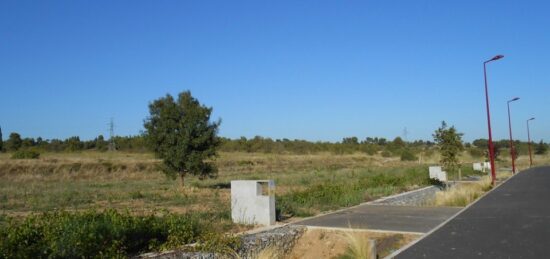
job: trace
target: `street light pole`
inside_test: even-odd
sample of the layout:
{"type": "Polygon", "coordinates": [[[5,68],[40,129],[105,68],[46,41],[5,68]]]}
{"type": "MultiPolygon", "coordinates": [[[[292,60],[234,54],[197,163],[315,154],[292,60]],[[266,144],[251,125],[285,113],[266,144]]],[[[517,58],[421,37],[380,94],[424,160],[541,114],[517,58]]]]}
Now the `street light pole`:
{"type": "Polygon", "coordinates": [[[511,123],[510,108],[510,104],[511,102],[519,100],[519,97],[515,97],[507,102],[508,112],[509,126],[510,144],[510,151],[512,162],[512,171],[514,175],[516,171],[515,166],[515,153],[513,141],[511,123]]]}
{"type": "Polygon", "coordinates": [[[534,117],[527,120],[528,143],[528,145],[530,161],[530,167],[532,167],[533,161],[532,163],[532,158],[531,143],[530,136],[529,121],[536,119],[534,117]]]}
{"type": "Polygon", "coordinates": [[[489,136],[488,144],[490,161],[491,171],[491,182],[493,186],[494,186],[496,178],[494,158],[494,146],[492,140],[492,134],[490,116],[489,101],[488,90],[487,81],[486,64],[492,61],[494,61],[500,59],[504,57],[503,55],[497,55],[491,59],[486,61],[483,63],[484,67],[484,80],[485,84],[486,106],[487,113],[488,133],[488,138],[489,136]]]}

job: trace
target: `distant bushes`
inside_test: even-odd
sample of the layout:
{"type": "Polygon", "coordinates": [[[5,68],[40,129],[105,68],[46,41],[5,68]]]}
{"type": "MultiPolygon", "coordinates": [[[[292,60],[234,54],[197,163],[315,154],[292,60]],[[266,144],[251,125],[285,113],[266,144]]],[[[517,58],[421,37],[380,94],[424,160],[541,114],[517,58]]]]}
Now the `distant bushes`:
{"type": "Polygon", "coordinates": [[[40,153],[38,151],[30,149],[26,149],[22,150],[18,150],[13,153],[11,157],[13,159],[37,159],[40,157],[40,153]]]}
{"type": "MultiPolygon", "coordinates": [[[[167,214],[160,216],[151,215],[145,216],[134,216],[127,213],[121,213],[114,210],[108,210],[101,212],[90,211],[86,212],[53,212],[31,215],[21,221],[10,219],[0,225],[0,258],[92,258],[100,257],[105,258],[124,257],[149,251],[175,248],[187,244],[200,241],[202,236],[210,236],[209,228],[200,222],[198,217],[193,215],[185,215],[167,214]]],[[[235,241],[230,245],[238,245],[235,241]]]]}

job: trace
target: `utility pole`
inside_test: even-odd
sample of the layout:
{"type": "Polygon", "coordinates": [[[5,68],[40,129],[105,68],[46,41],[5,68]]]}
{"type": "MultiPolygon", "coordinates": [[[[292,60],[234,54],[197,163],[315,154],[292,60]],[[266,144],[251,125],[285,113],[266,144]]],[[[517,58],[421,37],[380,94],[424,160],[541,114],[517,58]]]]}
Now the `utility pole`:
{"type": "Polygon", "coordinates": [[[116,151],[116,145],[114,139],[114,122],[113,118],[110,119],[109,128],[110,136],[108,148],[109,151],[116,151]]]}

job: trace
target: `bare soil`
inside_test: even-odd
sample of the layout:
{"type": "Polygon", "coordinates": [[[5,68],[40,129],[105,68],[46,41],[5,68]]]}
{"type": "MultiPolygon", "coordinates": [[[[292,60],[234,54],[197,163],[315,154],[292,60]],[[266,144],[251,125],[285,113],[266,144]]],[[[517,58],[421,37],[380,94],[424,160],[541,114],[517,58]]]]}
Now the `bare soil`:
{"type": "MultiPolygon", "coordinates": [[[[293,259],[301,259],[334,258],[338,258],[343,256],[346,252],[348,245],[342,230],[333,230],[310,229],[298,240],[295,246],[289,257],[293,259]]],[[[404,246],[420,237],[420,235],[373,232],[367,230],[363,231],[356,231],[358,235],[363,235],[368,238],[376,240],[377,253],[380,259],[388,255],[394,251],[404,246]]]]}

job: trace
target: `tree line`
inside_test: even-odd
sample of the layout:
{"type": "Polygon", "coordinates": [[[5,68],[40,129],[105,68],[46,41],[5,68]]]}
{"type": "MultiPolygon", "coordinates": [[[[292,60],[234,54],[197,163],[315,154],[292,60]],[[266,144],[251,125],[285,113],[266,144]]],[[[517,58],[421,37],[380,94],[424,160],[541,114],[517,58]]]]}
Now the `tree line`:
{"type": "MultiPolygon", "coordinates": [[[[268,137],[256,136],[252,138],[243,137],[234,139],[219,137],[220,144],[218,150],[224,152],[264,153],[285,154],[312,154],[324,152],[335,154],[348,154],[360,152],[372,155],[379,153],[385,156],[399,156],[404,152],[409,152],[415,154],[431,150],[435,143],[431,141],[418,140],[412,141],[406,141],[399,137],[389,140],[377,137],[368,137],[362,140],[356,137],[347,137],[338,142],[318,141],[317,142],[297,139],[273,139],[268,137]]],[[[77,136],[70,137],[65,139],[50,139],[23,137],[18,133],[12,132],[6,140],[0,140],[0,150],[11,152],[23,149],[33,148],[43,152],[54,152],[107,151],[109,146],[109,140],[102,135],[89,140],[82,140],[77,136]]],[[[113,136],[116,150],[128,152],[151,152],[143,134],[133,136],[113,136]]],[[[477,139],[470,143],[465,143],[465,149],[473,156],[479,157],[486,156],[487,139],[477,139]]],[[[502,155],[502,151],[509,152],[509,140],[495,140],[494,145],[497,157],[502,155]]],[[[548,150],[548,144],[541,140],[537,143],[532,143],[532,153],[537,154],[546,154],[548,150]]],[[[528,142],[516,140],[514,144],[517,155],[528,155],[528,142]]],[[[2,133],[0,128],[0,138],[2,133]]]]}

